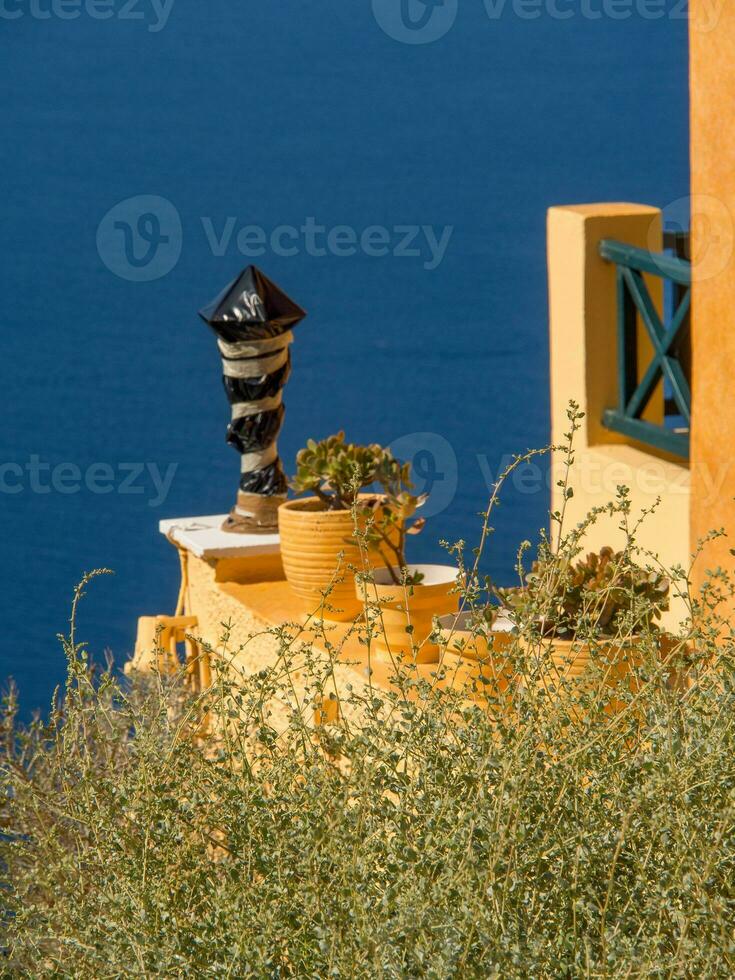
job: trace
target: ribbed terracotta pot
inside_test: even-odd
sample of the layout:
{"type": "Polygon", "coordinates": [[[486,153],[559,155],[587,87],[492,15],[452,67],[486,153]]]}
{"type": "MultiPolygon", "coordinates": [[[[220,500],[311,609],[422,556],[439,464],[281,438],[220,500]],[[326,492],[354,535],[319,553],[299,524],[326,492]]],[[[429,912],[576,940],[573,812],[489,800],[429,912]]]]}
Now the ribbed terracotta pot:
{"type": "Polygon", "coordinates": [[[440,646],[427,640],[433,631],[433,618],[458,610],[459,594],[457,590],[458,572],[456,567],[439,565],[412,565],[407,567],[410,573],[421,572],[424,578],[420,585],[408,586],[395,584],[387,568],[375,568],[372,581],[359,580],[355,583],[356,593],[366,608],[375,610],[374,622],[376,633],[372,641],[376,654],[384,659],[405,658],[417,663],[434,663],[439,661],[440,646]]]}
{"type": "Polygon", "coordinates": [[[503,701],[512,684],[517,680],[516,671],[508,655],[514,639],[511,632],[491,631],[473,631],[473,613],[469,611],[442,616],[439,621],[442,646],[441,662],[445,672],[442,686],[465,691],[472,700],[486,704],[491,700],[495,702],[503,701]]]}
{"type": "MultiPolygon", "coordinates": [[[[290,500],[280,506],[278,512],[281,554],[285,575],[304,613],[322,615],[323,594],[330,589],[326,602],[334,609],[324,609],[323,618],[339,621],[353,621],[363,609],[355,591],[355,574],[350,567],[362,569],[363,561],[358,543],[354,537],[354,521],[352,510],[327,510],[317,497],[290,500]]],[[[374,552],[368,552],[368,560],[371,565],[375,559],[374,552]]],[[[363,499],[376,499],[367,494],[363,499]]]]}

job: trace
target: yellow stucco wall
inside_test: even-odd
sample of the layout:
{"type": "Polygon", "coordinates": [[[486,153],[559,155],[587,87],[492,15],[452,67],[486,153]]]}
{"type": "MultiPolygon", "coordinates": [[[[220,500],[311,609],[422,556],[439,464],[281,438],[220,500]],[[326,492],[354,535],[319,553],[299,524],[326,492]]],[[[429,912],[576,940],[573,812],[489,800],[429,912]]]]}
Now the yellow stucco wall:
{"type": "Polygon", "coordinates": [[[699,564],[695,580],[701,582],[706,568],[719,565],[733,571],[735,562],[729,550],[735,546],[735,400],[732,396],[735,372],[735,1],[727,0],[714,11],[712,0],[690,0],[691,92],[691,162],[693,290],[692,345],[693,362],[692,493],[691,525],[692,545],[714,528],[725,527],[730,537],[709,543],[699,564]]]}
{"type": "MultiPolygon", "coordinates": [[[[298,602],[281,580],[273,577],[273,560],[267,556],[210,561],[188,554],[187,561],[186,613],[196,617],[198,625],[192,632],[213,648],[228,677],[233,679],[246,678],[278,663],[283,670],[283,648],[272,627],[301,623],[303,618],[298,602]],[[223,643],[224,634],[230,635],[228,641],[223,643]]],[[[279,730],[286,727],[287,711],[297,705],[311,705],[305,716],[311,720],[313,709],[313,672],[300,669],[299,646],[307,643],[312,649],[312,660],[319,663],[324,679],[324,698],[339,698],[341,713],[348,719],[355,716],[357,708],[349,705],[345,693],[349,690],[365,694],[369,686],[365,666],[348,657],[346,662],[334,662],[311,632],[301,631],[294,625],[288,633],[296,638],[289,650],[294,658],[289,674],[290,699],[276,698],[269,702],[270,724],[279,730]]],[[[347,624],[326,624],[324,633],[339,650],[343,644],[347,624]]],[[[436,666],[428,664],[425,674],[436,666]]]]}
{"type": "MultiPolygon", "coordinates": [[[[570,398],[576,400],[586,415],[576,439],[575,461],[571,482],[575,494],[566,507],[567,530],[584,519],[592,509],[615,499],[617,485],[629,487],[634,521],[645,510],[656,509],[642,523],[636,536],[640,546],[655,555],[665,567],[688,564],[690,529],[690,473],[686,466],[603,427],[601,421],[604,410],[617,405],[617,305],[615,268],[599,256],[599,241],[606,237],[655,251],[663,247],[660,210],[639,204],[615,203],[553,207],[548,214],[548,246],[552,443],[562,443],[569,426],[566,412],[570,398]]],[[[600,518],[587,533],[584,544],[592,551],[606,545],[619,548],[625,540],[617,519],[600,518]]],[[[564,456],[556,454],[552,466],[552,510],[561,510],[562,498],[557,483],[564,471],[564,456]]],[[[664,626],[674,629],[687,614],[686,604],[675,596],[664,626]]],[[[654,395],[647,416],[652,422],[663,417],[663,397],[660,388],[654,395]]],[[[639,368],[642,373],[650,357],[647,343],[639,331],[639,368]]],[[[661,280],[648,280],[649,291],[660,310],[662,299],[661,280]]]]}
{"type": "MultiPolygon", "coordinates": [[[[566,431],[566,408],[570,398],[576,397],[585,413],[582,438],[589,445],[626,443],[626,437],[602,427],[602,411],[617,404],[616,352],[617,348],[617,309],[615,268],[599,256],[599,242],[607,237],[643,248],[660,250],[662,246],[661,212],[657,208],[632,203],[605,203],[554,207],[549,210],[547,225],[551,347],[552,430],[558,434],[566,431]]],[[[658,422],[663,414],[662,389],[658,386],[645,417],[658,422]]],[[[662,299],[661,280],[648,277],[646,281],[652,297],[660,310],[662,299]]],[[[650,343],[639,331],[639,357],[644,364],[650,357],[650,343]]]]}

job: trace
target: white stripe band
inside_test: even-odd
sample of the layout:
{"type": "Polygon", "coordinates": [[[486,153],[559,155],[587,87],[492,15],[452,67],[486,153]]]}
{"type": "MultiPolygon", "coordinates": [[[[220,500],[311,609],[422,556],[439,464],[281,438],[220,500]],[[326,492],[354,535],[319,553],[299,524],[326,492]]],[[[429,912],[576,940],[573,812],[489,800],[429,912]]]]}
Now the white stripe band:
{"type": "Polygon", "coordinates": [[[268,352],[280,350],[290,345],[293,340],[293,331],[288,331],[278,336],[264,339],[229,343],[220,339],[218,341],[219,350],[224,358],[230,358],[257,357],[268,352]]]}
{"type": "Polygon", "coordinates": [[[270,397],[254,401],[239,402],[232,405],[232,420],[244,417],[255,415],[263,412],[275,410],[281,405],[282,399],[282,390],[277,395],[270,397]]]}
{"type": "Polygon", "coordinates": [[[278,457],[276,441],[275,441],[263,451],[244,454],[241,457],[241,473],[246,474],[250,474],[256,471],[264,468],[274,462],[278,457]]]}
{"type": "Polygon", "coordinates": [[[288,356],[288,349],[286,348],[269,357],[263,357],[247,360],[231,360],[223,359],[223,372],[225,377],[238,378],[255,378],[271,374],[286,363],[288,356]]]}

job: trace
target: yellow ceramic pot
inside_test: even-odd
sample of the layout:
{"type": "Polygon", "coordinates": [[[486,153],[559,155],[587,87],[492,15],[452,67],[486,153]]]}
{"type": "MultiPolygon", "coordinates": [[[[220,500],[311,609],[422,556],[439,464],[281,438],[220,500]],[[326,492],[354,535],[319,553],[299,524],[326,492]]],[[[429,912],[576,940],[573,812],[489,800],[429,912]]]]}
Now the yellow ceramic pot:
{"type": "Polygon", "coordinates": [[[612,683],[629,673],[631,664],[639,662],[640,658],[636,652],[635,637],[628,642],[602,642],[593,647],[591,644],[574,640],[563,640],[556,638],[542,639],[539,651],[543,657],[549,656],[548,669],[562,678],[579,678],[588,671],[594,659],[603,667],[605,681],[612,683]]]}
{"type": "MultiPolygon", "coordinates": [[[[363,563],[359,545],[354,536],[354,520],[352,510],[327,510],[317,497],[290,500],[280,506],[278,512],[281,554],[285,575],[304,612],[322,616],[323,594],[329,590],[326,602],[332,609],[323,608],[323,618],[350,622],[361,612],[362,606],[355,593],[354,568],[362,569],[363,563]]],[[[367,555],[369,564],[373,562],[375,555],[371,552],[367,555]]],[[[362,499],[376,499],[365,494],[362,499]]]]}
{"type": "Polygon", "coordinates": [[[443,616],[439,619],[441,643],[443,651],[441,661],[445,674],[442,686],[464,691],[473,700],[486,704],[489,700],[498,701],[504,697],[517,677],[509,656],[513,640],[513,633],[497,631],[473,631],[473,614],[470,610],[443,616]]]}
{"type": "Polygon", "coordinates": [[[417,663],[434,663],[439,661],[439,647],[428,639],[433,631],[433,619],[457,610],[459,599],[457,587],[459,573],[455,567],[439,565],[413,565],[408,567],[409,573],[420,572],[423,576],[422,583],[413,586],[396,584],[387,568],[375,568],[371,581],[357,581],[356,592],[369,613],[376,630],[372,642],[376,654],[384,659],[404,658],[417,663]]]}
{"type": "MultiPolygon", "coordinates": [[[[634,668],[641,664],[642,658],[636,646],[636,638],[632,637],[627,641],[602,642],[595,645],[576,640],[563,640],[556,638],[545,638],[533,652],[543,658],[542,668],[539,674],[539,682],[549,694],[557,698],[595,683],[600,690],[600,705],[607,714],[615,713],[624,707],[624,702],[615,696],[614,689],[624,685],[634,694],[638,683],[634,668]],[[590,669],[595,662],[599,671],[595,676],[590,669]]],[[[581,712],[574,710],[573,717],[583,717],[581,712]]]]}

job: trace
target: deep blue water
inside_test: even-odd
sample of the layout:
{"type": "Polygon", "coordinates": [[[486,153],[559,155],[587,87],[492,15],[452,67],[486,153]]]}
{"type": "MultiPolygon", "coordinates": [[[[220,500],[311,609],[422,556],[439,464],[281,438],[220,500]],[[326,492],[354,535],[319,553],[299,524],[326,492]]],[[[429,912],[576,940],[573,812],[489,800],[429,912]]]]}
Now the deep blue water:
{"type": "MultiPolygon", "coordinates": [[[[113,0],[109,21],[90,16],[107,8],[67,2],[43,20],[52,0],[5,0],[0,18],[3,58],[1,251],[3,414],[0,442],[2,529],[0,676],[17,678],[26,709],[45,704],[64,670],[55,634],[65,629],[72,587],[84,570],[108,565],[117,575],[95,583],[81,613],[80,631],[98,655],[108,646],[121,661],[132,646],[136,616],[172,610],[178,585],[176,556],[156,531],[161,517],[225,512],[233,502],[239,462],[223,439],[229,412],[220,382],[216,346],[195,312],[249,261],[254,261],[310,312],[297,333],[281,450],[288,467],[303,440],[345,428],[350,439],[400,443],[433,482],[433,518],[412,545],[414,559],[441,559],[438,538],[474,540],[488,481],[504,454],[547,443],[549,435],[545,212],[554,203],[631,199],[666,207],[688,194],[686,21],[632,17],[588,19],[572,2],[573,17],[522,19],[509,2],[498,20],[477,0],[432,11],[410,0],[410,16],[457,17],[450,31],[430,44],[404,44],[380,29],[369,0],[175,1],[165,25],[148,0],[124,13],[122,0],[113,0]],[[283,231],[283,247],[253,259],[239,253],[235,237],[245,226],[302,228],[310,221],[333,231],[331,246],[283,231]],[[130,254],[121,249],[126,222],[134,232],[151,202],[132,202],[102,220],[116,204],[145,194],[163,197],[173,206],[139,225],[145,237],[130,254]],[[158,503],[149,468],[124,494],[125,464],[177,468],[165,501],[158,503]],[[406,247],[401,226],[428,226],[430,235],[452,234],[440,262],[433,260],[423,229],[406,247]],[[381,228],[351,255],[334,254],[372,225],[381,228]],[[211,246],[232,225],[230,245],[211,246]],[[124,277],[161,273],[149,282],[124,277]]],[[[542,485],[533,493],[510,492],[500,512],[486,567],[500,580],[511,578],[515,546],[544,523],[548,495],[542,485]]],[[[394,34],[400,26],[399,0],[376,0],[378,15],[394,34]]]]}

